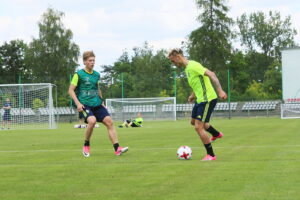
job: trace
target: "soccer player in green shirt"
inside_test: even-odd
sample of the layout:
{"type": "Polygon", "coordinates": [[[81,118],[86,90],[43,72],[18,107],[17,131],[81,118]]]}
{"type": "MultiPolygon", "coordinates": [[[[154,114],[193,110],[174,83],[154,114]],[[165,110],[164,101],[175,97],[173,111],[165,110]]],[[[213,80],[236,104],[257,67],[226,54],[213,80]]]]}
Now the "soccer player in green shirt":
{"type": "Polygon", "coordinates": [[[181,49],[174,49],[170,51],[168,58],[177,67],[183,67],[187,76],[189,84],[193,91],[191,95],[188,97],[188,101],[191,102],[196,101],[192,111],[191,122],[203,143],[206,149],[207,155],[201,161],[207,161],[216,160],[211,143],[218,138],[222,138],[223,134],[212,127],[209,123],[210,117],[212,113],[217,102],[218,95],[220,99],[227,99],[227,94],[223,90],[217,77],[214,72],[211,71],[204,67],[199,63],[195,61],[189,60],[185,58],[181,49]],[[206,130],[213,135],[210,139],[206,133],[206,130]],[[217,92],[217,95],[212,85],[212,82],[217,92]]]}
{"type": "Polygon", "coordinates": [[[140,112],[137,114],[137,118],[133,119],[135,120],[128,119],[130,120],[125,120],[122,125],[119,125],[119,128],[123,128],[125,125],[128,129],[129,125],[131,127],[142,127],[143,119],[140,112]]]}
{"type": "Polygon", "coordinates": [[[95,54],[91,51],[87,51],[83,53],[83,60],[85,67],[84,69],[80,70],[74,75],[68,92],[77,106],[77,110],[83,114],[85,121],[88,125],[85,131],[85,139],[83,149],[83,154],[86,158],[90,156],[90,139],[92,135],[94,127],[97,122],[102,122],[106,127],[108,131],[109,137],[114,147],[115,155],[120,155],[128,150],[128,147],[123,147],[119,146],[119,144],[116,131],[113,124],[113,121],[108,112],[104,104],[101,91],[99,87],[100,75],[99,73],[93,70],[95,62],[95,54]]]}

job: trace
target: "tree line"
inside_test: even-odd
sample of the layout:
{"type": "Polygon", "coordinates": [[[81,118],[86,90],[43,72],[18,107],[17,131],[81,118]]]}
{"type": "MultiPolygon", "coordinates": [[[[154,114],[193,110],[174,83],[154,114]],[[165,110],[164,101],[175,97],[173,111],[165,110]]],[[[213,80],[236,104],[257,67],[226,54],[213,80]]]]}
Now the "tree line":
{"type": "MultiPolygon", "coordinates": [[[[225,91],[227,89],[229,80],[232,101],[276,99],[281,99],[282,90],[281,85],[281,49],[296,46],[294,38],[297,33],[292,25],[290,16],[284,17],[277,11],[270,11],[266,13],[259,11],[248,14],[243,14],[235,19],[228,17],[229,8],[225,0],[196,0],[195,4],[201,12],[198,17],[199,26],[187,36],[187,41],[182,43],[181,47],[189,59],[199,61],[203,65],[217,74],[225,91]],[[228,81],[228,71],[231,75],[228,81]]],[[[28,44],[21,40],[14,40],[4,43],[0,48],[0,83],[52,82],[58,86],[58,99],[59,105],[64,106],[68,105],[69,99],[66,91],[70,82],[70,75],[74,73],[78,66],[79,46],[72,41],[73,34],[71,30],[65,28],[62,22],[63,13],[49,8],[43,15],[38,24],[39,28],[39,37],[34,39],[28,44]]],[[[101,66],[101,87],[105,98],[118,98],[172,96],[176,95],[177,102],[184,103],[191,91],[189,87],[183,70],[174,68],[168,59],[166,49],[155,50],[146,42],[142,47],[134,47],[131,52],[125,51],[113,64],[101,66]]]]}

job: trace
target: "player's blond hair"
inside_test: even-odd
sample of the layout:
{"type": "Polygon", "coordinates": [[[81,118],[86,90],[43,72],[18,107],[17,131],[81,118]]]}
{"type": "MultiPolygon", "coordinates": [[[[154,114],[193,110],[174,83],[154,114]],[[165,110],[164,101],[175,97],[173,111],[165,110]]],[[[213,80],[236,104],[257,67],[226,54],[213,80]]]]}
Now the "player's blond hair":
{"type": "Polygon", "coordinates": [[[178,54],[183,55],[183,51],[179,48],[174,48],[176,49],[173,49],[169,52],[168,57],[178,55],[178,54]]]}
{"type": "Polygon", "coordinates": [[[95,57],[95,55],[93,51],[85,51],[83,54],[83,61],[85,61],[90,57],[95,57]]]}

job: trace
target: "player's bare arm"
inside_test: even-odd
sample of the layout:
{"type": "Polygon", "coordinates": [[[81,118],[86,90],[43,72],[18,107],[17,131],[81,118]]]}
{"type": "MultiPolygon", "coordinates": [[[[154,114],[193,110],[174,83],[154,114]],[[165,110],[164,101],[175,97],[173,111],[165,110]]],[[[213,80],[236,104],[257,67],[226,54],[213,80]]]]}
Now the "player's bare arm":
{"type": "Polygon", "coordinates": [[[77,107],[77,110],[80,112],[82,112],[84,107],[79,101],[75,93],[76,86],[75,86],[71,84],[68,91],[69,95],[71,96],[75,103],[77,107]]]}
{"type": "Polygon", "coordinates": [[[193,91],[192,93],[188,98],[188,102],[192,103],[195,99],[195,93],[193,91]]]}
{"type": "Polygon", "coordinates": [[[209,77],[215,87],[215,88],[217,91],[218,95],[220,99],[225,99],[227,98],[227,94],[224,92],[218,79],[214,72],[211,71],[207,69],[205,72],[205,75],[209,77]]]}

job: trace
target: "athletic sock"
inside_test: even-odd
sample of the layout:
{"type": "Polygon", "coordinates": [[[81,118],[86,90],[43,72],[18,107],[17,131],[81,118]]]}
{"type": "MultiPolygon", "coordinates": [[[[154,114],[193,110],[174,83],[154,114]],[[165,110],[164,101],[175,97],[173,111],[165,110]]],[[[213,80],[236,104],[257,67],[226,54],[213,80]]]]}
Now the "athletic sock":
{"type": "Polygon", "coordinates": [[[90,146],[90,142],[86,140],[84,142],[84,146],[90,146]]]}
{"type": "Polygon", "coordinates": [[[207,154],[208,154],[213,157],[215,156],[213,150],[211,143],[207,143],[209,144],[204,144],[205,148],[206,148],[207,154]]]}
{"type": "Polygon", "coordinates": [[[113,146],[115,150],[116,152],[119,146],[119,143],[115,143],[114,145],[113,143],[113,146]]]}
{"type": "Polygon", "coordinates": [[[205,130],[208,131],[212,136],[216,137],[219,136],[220,132],[215,129],[213,129],[215,128],[210,125],[211,126],[207,129],[205,130]]]}

